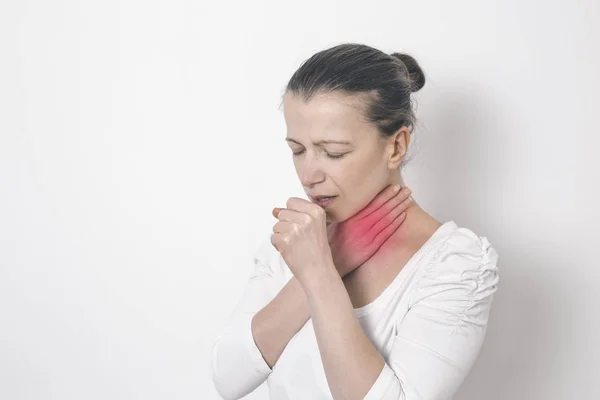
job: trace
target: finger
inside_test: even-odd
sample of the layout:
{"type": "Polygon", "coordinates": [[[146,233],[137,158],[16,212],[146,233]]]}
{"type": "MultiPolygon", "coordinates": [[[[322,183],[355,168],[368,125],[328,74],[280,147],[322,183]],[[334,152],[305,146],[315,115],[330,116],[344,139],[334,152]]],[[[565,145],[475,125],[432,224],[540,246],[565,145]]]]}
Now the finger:
{"type": "Polygon", "coordinates": [[[271,243],[279,252],[284,251],[288,244],[288,236],[284,234],[278,233],[273,233],[270,238],[271,243]]]}
{"type": "Polygon", "coordinates": [[[400,193],[377,210],[371,213],[369,218],[363,219],[365,225],[368,225],[368,231],[378,232],[387,226],[402,212],[406,211],[412,202],[412,198],[410,195],[410,189],[405,187],[400,192],[400,193]]]}
{"type": "Polygon", "coordinates": [[[377,234],[373,240],[373,242],[377,249],[397,230],[404,221],[406,217],[406,213],[402,212],[390,223],[385,227],[377,234]]]}
{"type": "Polygon", "coordinates": [[[391,199],[395,197],[399,192],[394,191],[394,185],[390,185],[377,194],[371,202],[362,210],[358,213],[357,218],[361,219],[366,217],[378,209],[385,204],[391,199]]]}
{"type": "Polygon", "coordinates": [[[280,210],[277,218],[281,221],[285,221],[299,223],[305,223],[307,218],[311,217],[305,213],[297,211],[290,209],[285,208],[280,210]]]}
{"type": "Polygon", "coordinates": [[[374,232],[378,232],[384,229],[398,217],[402,213],[407,209],[411,202],[410,197],[409,197],[392,208],[389,212],[383,213],[379,219],[375,222],[371,228],[374,232]]]}
{"type": "Polygon", "coordinates": [[[411,199],[411,190],[407,187],[403,187],[400,192],[391,199],[380,208],[384,210],[390,211],[399,205],[406,204],[407,199],[411,199]]]}
{"type": "Polygon", "coordinates": [[[292,227],[296,224],[294,222],[284,221],[279,221],[274,225],[272,229],[274,233],[286,233],[291,231],[295,228],[292,227]]]}
{"type": "Polygon", "coordinates": [[[393,208],[395,209],[399,209],[402,211],[404,211],[408,209],[413,203],[414,202],[412,196],[410,196],[410,192],[408,193],[407,193],[404,199],[398,204],[393,208]]]}
{"type": "Polygon", "coordinates": [[[295,197],[290,197],[287,201],[286,205],[288,209],[289,209],[307,214],[312,215],[322,209],[321,207],[307,200],[301,198],[295,197]]]}
{"type": "Polygon", "coordinates": [[[276,218],[278,218],[278,215],[281,210],[283,210],[283,208],[274,207],[272,211],[272,215],[276,218]]]}
{"type": "Polygon", "coordinates": [[[279,236],[276,234],[272,234],[270,238],[270,241],[274,248],[279,252],[280,252],[280,245],[279,236]]]}
{"type": "Polygon", "coordinates": [[[297,214],[289,216],[294,219],[297,223],[309,223],[311,218],[317,220],[326,220],[326,214],[324,209],[318,205],[304,199],[295,197],[290,197],[287,202],[288,209],[292,210],[304,215],[301,217],[297,214]]]}

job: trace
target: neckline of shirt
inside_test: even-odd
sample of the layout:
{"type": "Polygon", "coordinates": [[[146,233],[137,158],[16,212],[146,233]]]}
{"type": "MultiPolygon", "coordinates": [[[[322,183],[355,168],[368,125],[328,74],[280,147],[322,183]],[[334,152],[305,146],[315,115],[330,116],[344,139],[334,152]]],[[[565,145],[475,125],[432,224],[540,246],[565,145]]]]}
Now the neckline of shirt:
{"type": "Polygon", "coordinates": [[[434,244],[438,244],[438,240],[445,237],[458,228],[458,226],[455,221],[451,220],[442,224],[407,262],[401,270],[388,286],[382,291],[382,293],[371,302],[358,308],[354,308],[355,315],[358,319],[371,313],[378,304],[386,299],[393,292],[395,287],[399,284],[402,279],[415,264],[431,249],[435,248],[434,244]]]}

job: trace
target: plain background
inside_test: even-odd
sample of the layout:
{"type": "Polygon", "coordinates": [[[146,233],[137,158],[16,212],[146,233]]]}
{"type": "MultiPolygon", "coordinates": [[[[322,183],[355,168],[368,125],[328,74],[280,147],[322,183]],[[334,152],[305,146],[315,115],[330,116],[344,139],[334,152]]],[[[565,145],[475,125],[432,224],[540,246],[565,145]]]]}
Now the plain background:
{"type": "MultiPolygon", "coordinates": [[[[4,1],[0,8],[0,399],[218,399],[210,374],[210,348],[220,325],[233,309],[253,267],[251,254],[276,222],[269,212],[292,196],[305,197],[293,167],[280,105],[282,90],[295,69],[313,53],[342,42],[360,42],[388,52],[403,51],[415,56],[427,75],[427,84],[415,97],[419,122],[411,149],[414,158],[404,176],[421,206],[440,221],[452,220],[488,238],[500,254],[501,280],[481,357],[456,398],[465,400],[544,399],[600,399],[599,240],[600,169],[599,74],[600,3],[596,0],[562,1],[507,0],[501,1],[232,1],[4,1]]],[[[265,385],[246,398],[266,399],[265,385]]]]}

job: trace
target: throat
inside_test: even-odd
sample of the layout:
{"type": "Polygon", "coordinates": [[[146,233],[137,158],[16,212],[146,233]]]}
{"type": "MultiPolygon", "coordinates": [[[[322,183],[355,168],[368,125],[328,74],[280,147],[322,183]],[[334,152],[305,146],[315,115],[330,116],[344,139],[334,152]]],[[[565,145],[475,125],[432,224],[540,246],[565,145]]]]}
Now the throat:
{"type": "Polygon", "coordinates": [[[378,286],[375,282],[389,282],[398,274],[410,259],[429,239],[442,224],[418,207],[411,206],[412,210],[407,210],[407,216],[405,220],[392,236],[386,240],[373,256],[363,264],[344,277],[344,282],[353,287],[356,292],[360,292],[359,287],[365,288],[372,285],[378,286]]]}

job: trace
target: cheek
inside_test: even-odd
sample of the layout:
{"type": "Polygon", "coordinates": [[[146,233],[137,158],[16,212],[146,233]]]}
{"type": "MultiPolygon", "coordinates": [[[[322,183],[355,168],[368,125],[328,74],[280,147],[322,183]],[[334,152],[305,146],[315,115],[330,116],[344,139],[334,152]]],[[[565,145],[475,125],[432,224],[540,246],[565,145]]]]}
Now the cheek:
{"type": "MultiPolygon", "coordinates": [[[[367,206],[373,199],[387,184],[388,177],[384,171],[380,172],[378,168],[353,169],[351,174],[344,173],[344,178],[343,182],[339,182],[339,186],[343,193],[343,201],[340,205],[339,212],[339,217],[346,219],[354,215],[367,206]]],[[[362,228],[358,227],[356,234],[363,234],[362,228]]]]}

